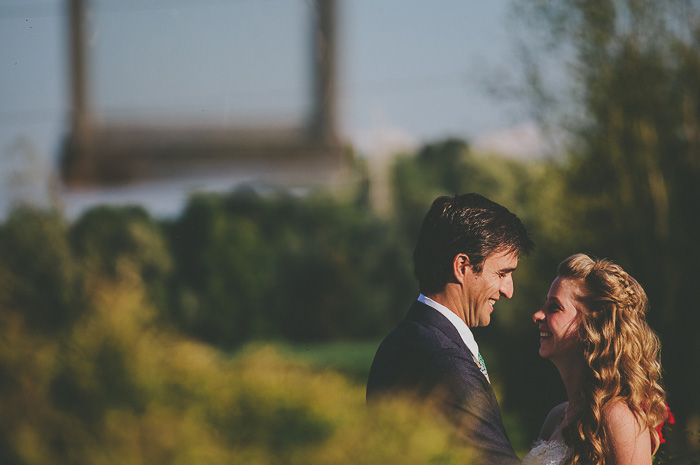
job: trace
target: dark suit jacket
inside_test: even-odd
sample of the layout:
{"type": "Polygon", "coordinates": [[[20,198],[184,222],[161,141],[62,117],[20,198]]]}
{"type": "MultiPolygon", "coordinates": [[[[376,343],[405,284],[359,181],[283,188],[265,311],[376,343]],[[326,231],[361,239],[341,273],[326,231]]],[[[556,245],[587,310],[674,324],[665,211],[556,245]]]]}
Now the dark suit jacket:
{"type": "Polygon", "coordinates": [[[521,463],[511,445],[504,428],[499,407],[493,389],[480,370],[456,329],[447,318],[434,309],[416,300],[407,315],[379,346],[371,367],[367,388],[367,398],[368,404],[385,393],[408,391],[435,402],[454,426],[457,436],[479,455],[475,464],[504,465],[516,465],[521,463]]]}

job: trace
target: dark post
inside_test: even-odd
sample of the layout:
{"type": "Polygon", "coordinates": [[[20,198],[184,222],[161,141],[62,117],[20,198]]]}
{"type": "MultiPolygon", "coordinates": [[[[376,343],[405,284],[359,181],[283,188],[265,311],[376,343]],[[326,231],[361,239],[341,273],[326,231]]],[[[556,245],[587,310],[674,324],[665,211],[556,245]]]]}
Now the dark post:
{"type": "Polygon", "coordinates": [[[315,141],[323,145],[333,145],[337,144],[336,121],[336,52],[336,0],[316,0],[316,17],[314,35],[314,95],[314,105],[311,126],[312,136],[315,141]]]}
{"type": "Polygon", "coordinates": [[[86,63],[87,57],[85,47],[86,9],[85,0],[68,0],[70,59],[71,101],[71,133],[69,142],[68,159],[63,160],[64,177],[78,183],[92,178],[94,167],[94,154],[91,149],[92,131],[92,117],[90,109],[87,67],[86,63]]]}

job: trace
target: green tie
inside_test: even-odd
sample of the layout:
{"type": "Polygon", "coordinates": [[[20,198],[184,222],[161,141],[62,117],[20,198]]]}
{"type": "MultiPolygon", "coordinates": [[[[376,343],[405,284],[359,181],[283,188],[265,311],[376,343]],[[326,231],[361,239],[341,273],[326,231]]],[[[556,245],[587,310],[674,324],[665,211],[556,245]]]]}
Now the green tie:
{"type": "Polygon", "coordinates": [[[489,375],[488,375],[485,363],[480,353],[478,355],[478,363],[480,370],[484,375],[489,382],[490,382],[489,375]]]}

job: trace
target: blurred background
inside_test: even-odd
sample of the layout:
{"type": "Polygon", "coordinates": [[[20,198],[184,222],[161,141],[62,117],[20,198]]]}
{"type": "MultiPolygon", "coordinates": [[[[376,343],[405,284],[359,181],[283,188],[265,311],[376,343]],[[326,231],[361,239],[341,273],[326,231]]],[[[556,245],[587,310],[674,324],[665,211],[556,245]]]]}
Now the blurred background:
{"type": "Polygon", "coordinates": [[[514,299],[499,304],[492,325],[477,330],[512,441],[521,456],[527,452],[550,408],[565,399],[555,368],[537,356],[538,338],[531,316],[542,303],[560,260],[577,251],[615,260],[640,281],[650,296],[649,322],[661,337],[665,387],[677,422],[668,429],[657,463],[689,463],[699,450],[700,412],[700,298],[694,290],[700,276],[700,4],[693,2],[497,0],[492,2],[365,0],[22,0],[0,0],[0,416],[0,463],[465,463],[463,451],[450,444],[438,420],[406,410],[376,417],[364,414],[364,384],[377,343],[399,321],[418,292],[410,258],[420,222],[435,196],[476,191],[502,204],[523,218],[538,246],[516,271],[514,299]]]}

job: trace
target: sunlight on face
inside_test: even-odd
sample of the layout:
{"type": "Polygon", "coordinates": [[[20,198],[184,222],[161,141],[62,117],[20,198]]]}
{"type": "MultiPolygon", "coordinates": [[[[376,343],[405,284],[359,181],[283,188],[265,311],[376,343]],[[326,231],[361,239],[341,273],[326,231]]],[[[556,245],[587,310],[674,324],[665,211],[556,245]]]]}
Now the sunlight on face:
{"type": "Polygon", "coordinates": [[[518,263],[517,253],[507,252],[496,252],[485,259],[481,273],[477,274],[470,267],[463,291],[466,304],[465,315],[466,321],[469,327],[486,326],[490,323],[491,314],[494,309],[494,304],[503,296],[509,299],[513,296],[513,281],[512,274],[516,268],[518,263]]]}
{"type": "Polygon", "coordinates": [[[578,316],[576,295],[580,295],[580,285],[576,280],[557,277],[552,283],[544,306],[533,315],[533,319],[539,328],[540,346],[539,355],[554,362],[571,360],[577,354],[578,342],[578,330],[580,323],[578,316]]]}

